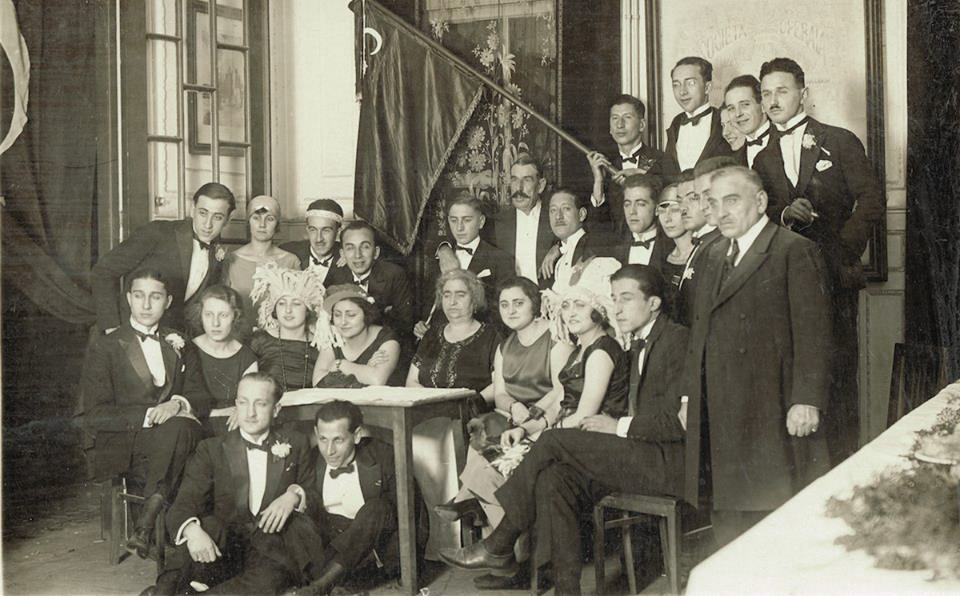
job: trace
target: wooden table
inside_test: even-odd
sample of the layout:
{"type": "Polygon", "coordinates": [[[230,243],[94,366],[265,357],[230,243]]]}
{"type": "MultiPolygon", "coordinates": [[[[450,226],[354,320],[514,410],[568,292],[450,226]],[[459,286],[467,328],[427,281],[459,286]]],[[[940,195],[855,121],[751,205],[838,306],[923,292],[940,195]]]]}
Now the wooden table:
{"type": "Polygon", "coordinates": [[[443,416],[460,422],[453,425],[454,449],[458,473],[464,469],[466,451],[465,426],[467,421],[466,398],[475,394],[473,390],[387,387],[366,387],[359,389],[304,389],[285,393],[280,402],[282,406],[281,417],[288,420],[313,420],[319,404],[336,399],[349,401],[359,406],[364,415],[364,425],[391,431],[394,450],[397,486],[397,504],[401,562],[401,581],[408,594],[416,594],[418,590],[416,548],[412,430],[419,422],[443,416]]]}

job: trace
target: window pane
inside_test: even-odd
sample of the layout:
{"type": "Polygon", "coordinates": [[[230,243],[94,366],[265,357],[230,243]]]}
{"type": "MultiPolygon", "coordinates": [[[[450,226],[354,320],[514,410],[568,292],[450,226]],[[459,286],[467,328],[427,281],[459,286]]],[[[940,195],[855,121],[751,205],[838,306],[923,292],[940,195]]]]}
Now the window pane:
{"type": "Polygon", "coordinates": [[[196,190],[204,184],[214,181],[211,167],[212,161],[209,155],[195,155],[188,152],[185,161],[185,202],[189,205],[196,190]]]}
{"type": "Polygon", "coordinates": [[[212,117],[210,94],[191,91],[186,91],[186,125],[185,134],[189,154],[202,155],[209,155],[210,151],[212,117]]]}
{"type": "Polygon", "coordinates": [[[178,17],[176,7],[176,0],[146,0],[147,4],[146,13],[147,21],[146,32],[151,33],[173,35],[177,35],[177,23],[178,17]]]}
{"type": "Polygon", "coordinates": [[[234,45],[244,45],[244,25],[243,0],[220,0],[217,4],[217,39],[218,43],[234,45]]]}
{"type": "Polygon", "coordinates": [[[229,148],[223,147],[221,151],[220,164],[220,182],[228,187],[234,194],[237,201],[237,208],[233,215],[234,218],[245,219],[246,215],[246,204],[249,199],[247,188],[247,180],[248,150],[243,149],[238,152],[236,148],[229,148]]]}
{"type": "Polygon", "coordinates": [[[186,62],[186,75],[185,80],[190,83],[205,84],[212,84],[210,62],[211,48],[209,11],[207,3],[194,0],[183,0],[187,5],[187,28],[186,35],[187,43],[186,62]]]}
{"type": "Polygon", "coordinates": [[[231,50],[218,50],[218,74],[219,138],[221,142],[246,142],[246,99],[247,94],[245,53],[231,50]]]}
{"type": "Polygon", "coordinates": [[[177,76],[177,42],[157,40],[147,40],[148,48],[147,76],[148,90],[148,135],[180,136],[177,118],[177,101],[179,94],[177,76]]]}
{"type": "Polygon", "coordinates": [[[155,142],[148,142],[149,178],[148,182],[150,195],[153,204],[152,219],[176,219],[181,217],[180,204],[179,147],[179,143],[155,142]]]}

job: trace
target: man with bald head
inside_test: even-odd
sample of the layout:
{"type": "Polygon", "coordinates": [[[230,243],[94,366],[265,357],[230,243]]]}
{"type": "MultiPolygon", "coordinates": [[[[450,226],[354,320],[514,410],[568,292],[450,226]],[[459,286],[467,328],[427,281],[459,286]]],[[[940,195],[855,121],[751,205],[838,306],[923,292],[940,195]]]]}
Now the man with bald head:
{"type": "Polygon", "coordinates": [[[688,404],[686,466],[686,500],[698,504],[700,486],[711,486],[715,535],[721,545],[735,538],[830,467],[822,424],[829,395],[832,345],[830,300],[823,260],[815,243],[772,222],[765,214],[768,199],[756,172],[741,166],[728,166],[711,174],[708,206],[724,238],[712,245],[707,258],[718,264],[701,280],[695,303],[686,371],[688,404]],[[709,468],[712,478],[701,485],[700,472],[709,468]]]}

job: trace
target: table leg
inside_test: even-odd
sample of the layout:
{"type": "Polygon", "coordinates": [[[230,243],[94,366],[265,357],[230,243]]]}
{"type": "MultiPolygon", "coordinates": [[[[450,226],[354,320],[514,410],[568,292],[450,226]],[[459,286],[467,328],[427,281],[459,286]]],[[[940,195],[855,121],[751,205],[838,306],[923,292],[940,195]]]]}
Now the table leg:
{"type": "Polygon", "coordinates": [[[417,573],[415,512],[412,437],[412,425],[407,408],[393,408],[392,424],[394,453],[396,465],[397,503],[401,565],[401,582],[407,594],[416,594],[418,589],[417,573]]]}

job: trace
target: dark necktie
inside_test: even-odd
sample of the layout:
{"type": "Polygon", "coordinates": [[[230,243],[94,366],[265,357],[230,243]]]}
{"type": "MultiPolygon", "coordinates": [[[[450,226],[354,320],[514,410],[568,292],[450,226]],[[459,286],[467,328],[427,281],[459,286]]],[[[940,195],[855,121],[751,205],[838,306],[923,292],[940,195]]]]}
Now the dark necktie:
{"type": "Polygon", "coordinates": [[[474,255],[474,249],[470,248],[469,247],[457,244],[455,247],[456,252],[457,251],[463,251],[470,255],[474,255]]]}
{"type": "Polygon", "coordinates": [[[690,125],[697,126],[704,117],[712,111],[708,109],[704,111],[697,115],[691,117],[685,114],[680,124],[682,126],[690,124],[690,125]]]}
{"type": "Polygon", "coordinates": [[[312,264],[315,265],[324,267],[329,268],[331,264],[332,260],[332,254],[325,259],[318,259],[311,251],[310,255],[312,264]]]}
{"type": "Polygon", "coordinates": [[[632,247],[641,247],[645,249],[650,249],[655,240],[655,237],[652,237],[645,240],[633,240],[631,244],[632,247]]]}
{"type": "Polygon", "coordinates": [[[159,342],[159,336],[158,332],[150,333],[145,333],[138,330],[134,329],[134,332],[142,342],[148,339],[152,339],[159,342]]]}
{"type": "Polygon", "coordinates": [[[645,338],[634,338],[631,348],[638,354],[645,349],[646,343],[645,338]]]}
{"type": "Polygon", "coordinates": [[[247,450],[259,450],[265,453],[270,452],[266,446],[266,441],[259,445],[248,440],[242,437],[243,442],[245,445],[247,450]]]}
{"type": "Polygon", "coordinates": [[[198,237],[196,233],[193,234],[193,239],[197,241],[201,249],[205,250],[209,250],[211,244],[203,241],[198,237]]]}
{"type": "Polygon", "coordinates": [[[725,257],[721,277],[721,286],[726,282],[730,274],[735,267],[736,260],[740,251],[738,243],[736,239],[731,240],[731,250],[725,257]]]}
{"type": "Polygon", "coordinates": [[[789,135],[793,133],[796,129],[805,124],[806,124],[809,118],[805,117],[798,122],[789,128],[781,131],[780,135],[789,135]]]}
{"type": "Polygon", "coordinates": [[[354,472],[354,466],[352,462],[351,463],[341,467],[335,468],[330,469],[330,478],[335,479],[342,474],[348,474],[354,472]]]}
{"type": "Polygon", "coordinates": [[[760,134],[755,139],[746,141],[746,147],[757,146],[762,146],[764,138],[768,136],[770,132],[769,127],[764,133],[760,134]]]}

